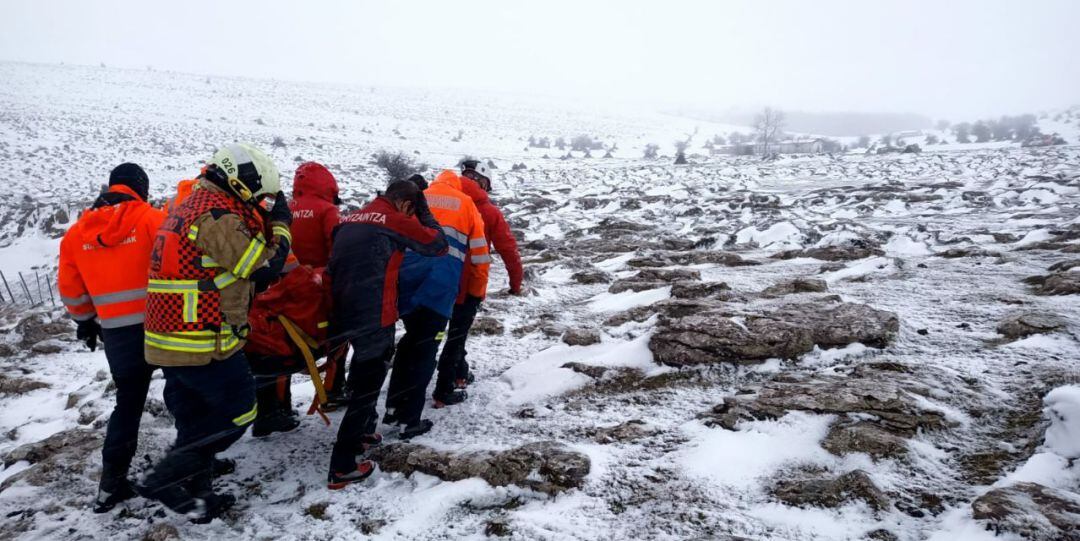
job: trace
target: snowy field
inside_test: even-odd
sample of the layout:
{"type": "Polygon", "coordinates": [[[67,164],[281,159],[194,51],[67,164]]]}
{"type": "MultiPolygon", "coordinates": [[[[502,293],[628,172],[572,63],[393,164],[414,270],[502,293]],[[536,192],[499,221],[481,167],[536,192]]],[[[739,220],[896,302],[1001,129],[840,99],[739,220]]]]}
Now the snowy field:
{"type": "MultiPolygon", "coordinates": [[[[45,304],[33,309],[0,305],[0,539],[482,539],[490,534],[522,539],[1070,539],[1056,519],[1033,505],[993,523],[972,502],[1018,483],[1037,483],[1066,504],[1080,502],[1080,148],[971,148],[913,155],[791,156],[772,161],[691,156],[692,165],[640,160],[641,149],[650,142],[672,155],[671,142],[699,129],[702,138],[734,128],[657,114],[600,109],[516,95],[481,95],[209,78],[158,72],[0,63],[0,165],[7,172],[5,197],[0,197],[0,268],[9,279],[54,275],[58,237],[122,160],[143,164],[156,198],[165,197],[175,182],[196,172],[221,141],[250,140],[272,153],[287,180],[301,160],[327,163],[354,209],[386,182],[370,155],[381,148],[415,153],[418,160],[441,168],[465,154],[491,158],[497,166],[494,198],[522,239],[528,294],[524,299],[505,295],[506,274],[496,261],[470,359],[478,378],[463,405],[428,412],[433,431],[413,441],[453,455],[554,440],[589,458],[589,471],[577,486],[551,494],[517,485],[381,470],[363,483],[332,493],[324,488],[329,452],[340,413],[331,414],[332,428],[309,416],[297,431],[256,441],[248,435],[226,453],[239,462],[238,471],[217,482],[240,498],[239,507],[208,526],[197,526],[136,498],[107,515],[91,514],[101,456],[92,441],[36,453],[17,452],[25,446],[79,428],[102,433],[113,398],[102,353],[87,353],[49,305],[47,291],[27,286],[45,304]],[[558,159],[565,151],[525,148],[528,137],[590,135],[619,146],[613,158],[558,159]],[[822,321],[820,316],[838,306],[867,305],[882,320],[822,321]],[[873,434],[870,443],[843,433],[873,434]]],[[[135,468],[142,470],[172,442],[172,421],[162,403],[160,373],[152,388],[135,468]]],[[[304,410],[312,397],[311,383],[294,377],[294,401],[304,410]]]]}

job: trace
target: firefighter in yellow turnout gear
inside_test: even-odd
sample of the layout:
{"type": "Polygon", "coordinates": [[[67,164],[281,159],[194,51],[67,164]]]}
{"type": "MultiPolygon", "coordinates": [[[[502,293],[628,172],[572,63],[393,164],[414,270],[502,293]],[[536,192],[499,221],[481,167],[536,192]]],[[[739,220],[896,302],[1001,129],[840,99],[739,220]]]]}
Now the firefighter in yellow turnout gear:
{"type": "Polygon", "coordinates": [[[267,155],[248,144],[233,144],[219,148],[198,180],[199,186],[186,201],[172,208],[154,240],[147,293],[145,355],[148,363],[162,367],[166,381],[164,399],[176,422],[177,440],[170,452],[149,471],[136,490],[197,522],[209,522],[236,501],[231,495],[214,493],[211,482],[214,454],[225,450],[241,437],[257,414],[254,381],[242,349],[249,328],[247,317],[255,290],[268,284],[280,273],[289,252],[291,214],[280,188],[279,171],[267,155]],[[276,194],[276,200],[266,219],[261,218],[259,203],[264,196],[276,194]]]}

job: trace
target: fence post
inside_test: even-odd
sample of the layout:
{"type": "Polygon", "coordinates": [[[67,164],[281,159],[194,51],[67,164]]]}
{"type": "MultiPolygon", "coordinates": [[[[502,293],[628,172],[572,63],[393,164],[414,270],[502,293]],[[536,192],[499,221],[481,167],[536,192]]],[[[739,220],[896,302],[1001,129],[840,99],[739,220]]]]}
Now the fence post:
{"type": "Polygon", "coordinates": [[[30,305],[35,305],[34,300],[25,280],[23,276],[20,271],[16,271],[22,284],[23,288],[26,293],[30,305]]]}
{"type": "Polygon", "coordinates": [[[2,280],[10,298],[12,304],[16,304],[15,298],[5,277],[2,271],[0,271],[0,280],[2,280]]]}
{"type": "Polygon", "coordinates": [[[53,291],[52,284],[52,280],[47,278],[46,282],[50,295],[51,304],[55,307],[56,306],[54,293],[53,291]]]}

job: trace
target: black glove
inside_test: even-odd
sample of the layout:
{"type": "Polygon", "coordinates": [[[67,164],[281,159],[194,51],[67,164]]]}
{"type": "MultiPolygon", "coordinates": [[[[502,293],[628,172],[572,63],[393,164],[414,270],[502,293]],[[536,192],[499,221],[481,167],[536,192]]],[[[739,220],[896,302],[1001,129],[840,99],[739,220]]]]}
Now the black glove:
{"type": "Polygon", "coordinates": [[[442,229],[442,228],[438,221],[435,219],[430,210],[424,193],[421,191],[418,195],[414,203],[415,207],[415,213],[417,218],[420,223],[429,228],[442,229]]]}
{"type": "Polygon", "coordinates": [[[291,225],[292,221],[292,214],[285,196],[283,192],[279,191],[275,196],[275,200],[273,205],[269,212],[269,222],[273,223],[275,222],[283,224],[287,226],[291,225]]]}
{"type": "Polygon", "coordinates": [[[421,191],[425,190],[430,186],[426,180],[421,174],[415,174],[410,176],[407,180],[412,182],[418,186],[421,191]]]}
{"type": "Polygon", "coordinates": [[[92,352],[96,351],[97,344],[99,339],[103,340],[102,330],[100,324],[94,319],[82,321],[78,321],[77,324],[76,336],[78,340],[84,342],[92,352]]]}

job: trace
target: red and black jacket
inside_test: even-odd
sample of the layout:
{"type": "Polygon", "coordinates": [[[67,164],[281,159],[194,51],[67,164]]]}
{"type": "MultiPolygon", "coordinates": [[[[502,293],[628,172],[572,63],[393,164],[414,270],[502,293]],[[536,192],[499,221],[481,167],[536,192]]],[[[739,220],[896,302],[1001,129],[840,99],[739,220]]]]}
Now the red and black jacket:
{"type": "Polygon", "coordinates": [[[442,229],[426,208],[415,218],[402,213],[387,199],[379,197],[366,206],[342,217],[341,223],[334,232],[333,244],[327,269],[330,275],[334,309],[331,328],[332,340],[349,340],[371,334],[395,324],[398,317],[397,307],[398,273],[406,248],[426,256],[438,256],[446,253],[447,243],[442,229]]]}

